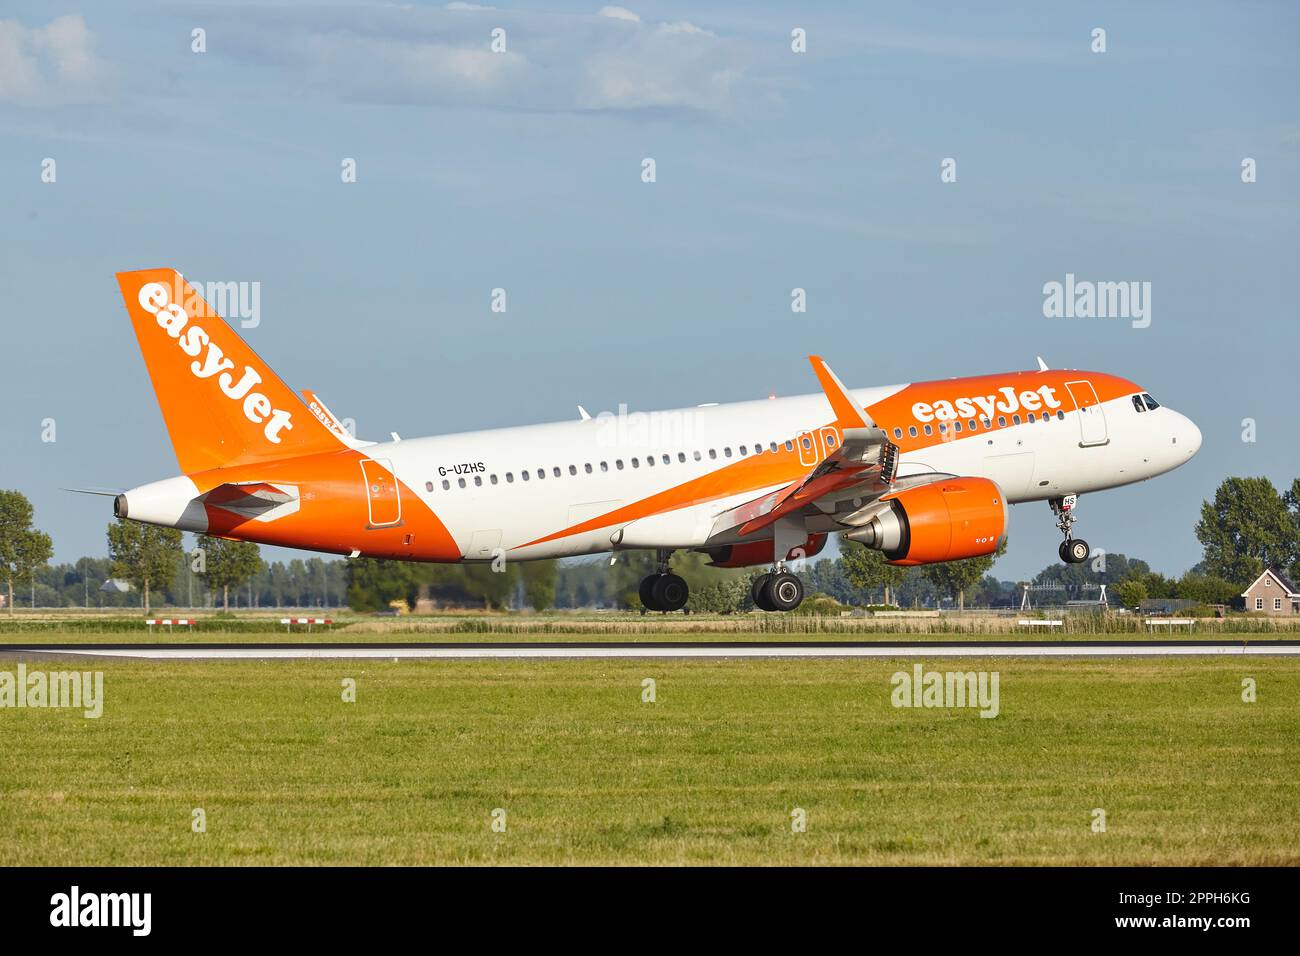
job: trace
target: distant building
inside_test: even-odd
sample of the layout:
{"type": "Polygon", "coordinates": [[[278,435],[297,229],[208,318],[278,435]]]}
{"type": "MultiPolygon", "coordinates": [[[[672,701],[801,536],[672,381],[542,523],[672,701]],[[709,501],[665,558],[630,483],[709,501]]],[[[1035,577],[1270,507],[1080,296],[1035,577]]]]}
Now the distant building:
{"type": "Polygon", "coordinates": [[[1249,612],[1261,612],[1271,615],[1300,615],[1300,593],[1292,582],[1277,568],[1268,568],[1243,593],[1244,609],[1249,612]]]}

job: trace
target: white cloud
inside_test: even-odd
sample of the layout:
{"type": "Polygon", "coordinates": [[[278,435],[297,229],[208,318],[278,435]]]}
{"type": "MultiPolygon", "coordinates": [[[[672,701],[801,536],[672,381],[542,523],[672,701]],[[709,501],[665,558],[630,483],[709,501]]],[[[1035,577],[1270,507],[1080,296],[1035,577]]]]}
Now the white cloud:
{"type": "Polygon", "coordinates": [[[550,111],[680,109],[710,112],[730,111],[745,85],[748,56],[743,45],[685,22],[647,23],[625,7],[603,6],[596,16],[498,11],[490,23],[456,10],[386,5],[380,8],[316,7],[310,20],[287,8],[244,8],[223,27],[225,42],[217,53],[286,71],[289,88],[295,80],[341,100],[550,111]],[[506,53],[493,52],[487,26],[504,28],[506,53]]]}
{"type": "Polygon", "coordinates": [[[616,19],[620,19],[638,23],[641,22],[640,16],[624,7],[608,5],[601,8],[598,12],[598,16],[616,19]]]}
{"type": "Polygon", "coordinates": [[[93,38],[82,17],[77,14],[57,17],[44,27],[25,27],[16,20],[0,20],[0,101],[8,101],[23,105],[47,105],[71,102],[87,102],[102,98],[103,84],[109,73],[106,65],[95,55],[93,38]]]}

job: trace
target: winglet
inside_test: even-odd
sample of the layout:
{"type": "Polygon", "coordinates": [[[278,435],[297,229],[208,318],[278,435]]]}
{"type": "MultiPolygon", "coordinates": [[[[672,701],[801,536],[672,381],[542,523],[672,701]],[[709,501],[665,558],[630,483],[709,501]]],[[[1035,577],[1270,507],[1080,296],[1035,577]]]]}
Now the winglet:
{"type": "Polygon", "coordinates": [[[820,356],[813,355],[808,358],[836,417],[836,423],[841,429],[874,427],[874,424],[853,398],[848,390],[820,356]]]}
{"type": "Polygon", "coordinates": [[[1041,372],[1050,370],[1049,368],[1041,356],[1037,356],[1038,370],[1041,372]]]}

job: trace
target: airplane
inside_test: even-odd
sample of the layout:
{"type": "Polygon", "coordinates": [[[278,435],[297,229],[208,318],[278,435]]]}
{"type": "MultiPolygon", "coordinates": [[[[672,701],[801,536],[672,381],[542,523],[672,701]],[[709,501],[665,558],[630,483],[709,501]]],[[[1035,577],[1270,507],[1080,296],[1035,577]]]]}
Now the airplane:
{"type": "Polygon", "coordinates": [[[295,394],[174,269],[122,272],[116,276],[182,473],[115,495],[116,517],[228,538],[357,557],[430,562],[524,561],[642,549],[657,552],[656,571],[641,582],[640,597],[647,610],[680,611],[690,598],[686,582],[669,567],[677,551],[703,552],[717,568],[768,567],[753,583],[754,605],[766,611],[791,611],[803,600],[803,586],[790,563],[819,553],[833,532],[879,551],[890,564],[911,566],[993,554],[1007,538],[1008,505],[1047,500],[1063,538],[1058,554],[1065,563],[1089,558],[1089,544],[1073,534],[1079,495],[1147,480],[1185,464],[1202,444],[1198,426],[1130,380],[1108,373],[1051,369],[1039,357],[1038,369],[850,390],[819,356],[809,356],[820,392],[658,412],[591,416],[581,406],[576,420],[385,442],[358,441],[312,390],[295,394]]]}

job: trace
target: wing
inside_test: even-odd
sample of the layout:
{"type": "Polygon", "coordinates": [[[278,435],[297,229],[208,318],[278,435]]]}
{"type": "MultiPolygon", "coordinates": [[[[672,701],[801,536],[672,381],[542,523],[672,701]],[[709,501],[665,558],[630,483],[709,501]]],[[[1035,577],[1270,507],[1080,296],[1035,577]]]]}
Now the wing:
{"type": "Polygon", "coordinates": [[[876,498],[893,487],[899,450],[856,402],[848,390],[820,356],[810,356],[810,361],[835,416],[835,429],[839,437],[836,448],[804,477],[762,497],[743,503],[716,516],[710,537],[732,534],[742,537],[749,536],[810,505],[816,505],[823,511],[832,510],[839,501],[856,498],[876,498]]]}

